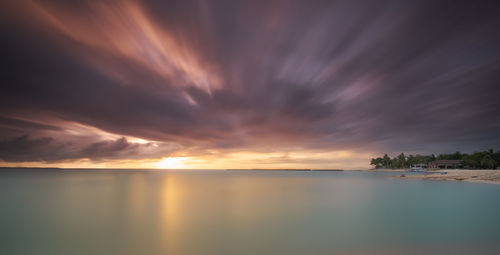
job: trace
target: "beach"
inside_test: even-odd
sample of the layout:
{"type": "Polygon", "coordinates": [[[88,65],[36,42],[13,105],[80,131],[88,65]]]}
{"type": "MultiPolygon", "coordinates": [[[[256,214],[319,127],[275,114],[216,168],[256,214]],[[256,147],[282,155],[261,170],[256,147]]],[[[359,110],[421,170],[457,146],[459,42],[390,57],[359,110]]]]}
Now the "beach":
{"type": "Polygon", "coordinates": [[[446,169],[439,170],[432,170],[425,173],[408,175],[403,178],[414,179],[432,180],[455,181],[463,181],[470,182],[483,183],[500,184],[500,170],[484,170],[462,169],[452,169],[454,170],[446,169]]]}

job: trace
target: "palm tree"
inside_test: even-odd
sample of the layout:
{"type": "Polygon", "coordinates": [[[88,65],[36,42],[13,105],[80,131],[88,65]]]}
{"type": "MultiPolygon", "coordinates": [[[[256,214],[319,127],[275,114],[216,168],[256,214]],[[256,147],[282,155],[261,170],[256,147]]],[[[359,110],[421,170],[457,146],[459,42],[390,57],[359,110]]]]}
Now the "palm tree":
{"type": "Polygon", "coordinates": [[[398,163],[398,167],[400,168],[404,168],[406,165],[406,158],[404,154],[405,153],[400,153],[402,154],[398,155],[397,159],[398,163]]]}
{"type": "Polygon", "coordinates": [[[389,168],[392,164],[390,157],[386,154],[385,154],[383,158],[383,162],[384,168],[389,168]]]}
{"type": "Polygon", "coordinates": [[[486,154],[481,160],[480,162],[482,167],[484,168],[493,169],[495,168],[495,164],[496,164],[495,160],[492,158],[490,154],[486,154]]]}

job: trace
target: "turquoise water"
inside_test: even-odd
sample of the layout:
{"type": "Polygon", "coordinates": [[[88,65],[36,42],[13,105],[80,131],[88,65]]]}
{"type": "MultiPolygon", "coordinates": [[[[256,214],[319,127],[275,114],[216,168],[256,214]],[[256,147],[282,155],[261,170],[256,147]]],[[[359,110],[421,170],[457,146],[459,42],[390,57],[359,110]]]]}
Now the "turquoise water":
{"type": "Polygon", "coordinates": [[[95,170],[17,170],[0,170],[0,254],[169,254],[173,255],[250,254],[416,254],[426,253],[445,254],[500,254],[500,185],[395,179],[387,177],[387,173],[343,172],[171,171],[95,170]]]}

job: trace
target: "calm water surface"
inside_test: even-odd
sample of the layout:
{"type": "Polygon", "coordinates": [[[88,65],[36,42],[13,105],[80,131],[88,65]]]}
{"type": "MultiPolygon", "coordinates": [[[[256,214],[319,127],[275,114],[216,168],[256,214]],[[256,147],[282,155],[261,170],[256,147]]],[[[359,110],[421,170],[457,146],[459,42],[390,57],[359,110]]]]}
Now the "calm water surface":
{"type": "Polygon", "coordinates": [[[392,179],[386,173],[346,172],[316,172],[167,171],[98,170],[0,170],[0,254],[169,254],[173,255],[252,254],[399,254],[420,253],[500,254],[500,185],[392,179]]]}

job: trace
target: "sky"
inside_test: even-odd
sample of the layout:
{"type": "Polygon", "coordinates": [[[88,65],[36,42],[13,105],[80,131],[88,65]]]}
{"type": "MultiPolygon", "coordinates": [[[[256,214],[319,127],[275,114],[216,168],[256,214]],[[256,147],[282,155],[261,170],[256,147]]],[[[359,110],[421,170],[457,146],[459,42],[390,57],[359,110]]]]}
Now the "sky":
{"type": "Polygon", "coordinates": [[[500,4],[496,1],[389,0],[285,1],[180,0],[176,1],[32,1],[3,1],[0,7],[0,166],[50,167],[165,168],[221,169],[234,168],[259,168],[366,169],[372,157],[403,152],[417,154],[463,152],[500,148],[500,4]]]}

